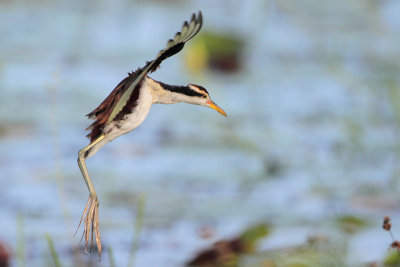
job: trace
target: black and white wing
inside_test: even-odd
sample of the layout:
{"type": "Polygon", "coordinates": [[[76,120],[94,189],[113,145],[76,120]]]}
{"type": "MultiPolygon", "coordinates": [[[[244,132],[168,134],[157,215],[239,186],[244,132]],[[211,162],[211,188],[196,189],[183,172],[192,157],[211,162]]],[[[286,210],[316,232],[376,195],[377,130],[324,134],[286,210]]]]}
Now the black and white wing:
{"type": "Polygon", "coordinates": [[[159,52],[156,58],[152,61],[148,61],[145,66],[139,69],[135,72],[129,76],[134,80],[127,80],[125,84],[129,86],[124,86],[123,92],[120,92],[121,95],[117,101],[113,101],[113,106],[108,118],[107,122],[111,122],[122,110],[128,102],[128,101],[131,96],[133,91],[142,81],[148,72],[154,72],[161,63],[165,59],[174,55],[183,49],[185,43],[196,35],[200,30],[202,26],[202,15],[200,11],[197,15],[193,14],[191,18],[190,22],[185,21],[181,31],[176,33],[173,39],[170,39],[167,43],[167,47],[159,52]]]}
{"type": "Polygon", "coordinates": [[[200,11],[197,15],[193,14],[191,18],[190,22],[185,21],[180,32],[177,32],[173,39],[170,39],[167,43],[167,47],[159,52],[156,58],[152,61],[148,61],[144,67],[138,69],[120,82],[102,103],[95,109],[87,115],[90,118],[95,120],[87,129],[92,131],[87,135],[92,142],[101,135],[106,124],[123,116],[125,112],[129,112],[136,105],[136,101],[139,96],[137,88],[140,87],[144,77],[150,72],[154,72],[164,59],[172,56],[181,51],[185,43],[196,35],[200,30],[202,26],[202,15],[200,11]]]}
{"type": "Polygon", "coordinates": [[[199,10],[198,17],[194,13],[189,24],[186,20],[184,23],[181,31],[176,33],[173,39],[170,39],[167,43],[167,47],[159,52],[155,60],[153,60],[151,66],[150,71],[153,72],[155,71],[162,61],[180,52],[183,48],[185,43],[196,35],[200,30],[202,26],[202,15],[199,10]]]}

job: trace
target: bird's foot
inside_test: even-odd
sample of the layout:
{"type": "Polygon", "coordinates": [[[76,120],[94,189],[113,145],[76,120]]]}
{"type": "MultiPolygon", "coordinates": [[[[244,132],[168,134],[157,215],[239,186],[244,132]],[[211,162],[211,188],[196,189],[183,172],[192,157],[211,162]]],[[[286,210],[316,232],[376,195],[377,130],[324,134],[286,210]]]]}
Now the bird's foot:
{"type": "Polygon", "coordinates": [[[78,230],[83,220],[84,226],[84,231],[82,237],[86,238],[85,239],[85,253],[91,252],[92,247],[94,238],[95,238],[96,244],[100,259],[102,249],[100,237],[99,226],[99,219],[98,214],[99,202],[97,196],[94,194],[90,194],[88,201],[86,205],[79,224],[77,230],[78,230]],[[89,240],[90,242],[90,250],[88,251],[89,240]]]}

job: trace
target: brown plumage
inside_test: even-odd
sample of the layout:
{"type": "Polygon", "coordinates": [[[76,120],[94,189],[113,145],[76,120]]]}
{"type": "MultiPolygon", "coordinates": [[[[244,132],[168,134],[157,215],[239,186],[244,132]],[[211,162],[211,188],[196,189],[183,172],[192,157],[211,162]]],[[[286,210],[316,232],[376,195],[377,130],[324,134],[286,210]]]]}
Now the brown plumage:
{"type": "MultiPolygon", "coordinates": [[[[91,143],[98,137],[102,134],[104,128],[108,120],[113,108],[118,101],[121,97],[123,93],[135,79],[142,70],[143,68],[138,70],[135,72],[129,73],[128,77],[122,80],[109,95],[98,107],[87,115],[89,119],[96,119],[86,130],[92,130],[87,136],[90,140],[91,143]]],[[[137,98],[139,97],[139,90],[134,90],[124,108],[119,114],[125,114],[135,107],[137,98]]],[[[140,87],[141,83],[140,82],[136,85],[140,87]]],[[[122,116],[117,116],[116,119],[120,118],[122,116]]]]}
{"type": "Polygon", "coordinates": [[[124,115],[130,113],[136,105],[139,94],[139,89],[143,80],[146,76],[148,72],[155,72],[160,65],[162,61],[176,54],[182,50],[186,41],[188,41],[200,31],[202,24],[202,16],[200,11],[197,20],[194,13],[191,18],[190,24],[186,21],[184,22],[181,32],[177,32],[174,39],[170,39],[167,43],[167,48],[160,51],[157,57],[152,61],[148,61],[144,67],[138,69],[134,72],[128,74],[128,76],[121,81],[108,96],[98,107],[88,114],[87,113],[88,118],[96,120],[85,130],[92,130],[87,136],[90,140],[91,144],[95,140],[102,134],[105,127],[110,121],[109,120],[111,114],[124,92],[135,82],[137,83],[128,100],[124,105],[122,110],[111,120],[116,121],[121,120],[124,115]],[[191,25],[199,25],[192,29],[192,32],[188,32],[191,25]]]}
{"type": "Polygon", "coordinates": [[[99,220],[98,212],[99,210],[99,203],[98,198],[87,169],[85,159],[94,155],[102,146],[120,136],[133,130],[141,124],[146,117],[153,103],[162,103],[167,104],[183,102],[200,105],[212,108],[226,117],[226,113],[213,102],[207,92],[196,85],[180,86],[170,86],[154,80],[147,76],[148,73],[153,72],[160,66],[161,62],[167,58],[172,56],[181,51],[187,41],[194,37],[200,31],[202,24],[202,16],[200,11],[197,16],[193,14],[189,23],[185,22],[180,32],[176,33],[173,39],[169,40],[165,49],[160,51],[155,59],[147,62],[142,68],[138,68],[135,72],[129,73],[127,77],[122,80],[99,106],[87,115],[91,119],[95,121],[86,129],[91,131],[88,135],[90,139],[90,144],[80,150],[78,154],[78,158],[77,162],[89,192],[89,198],[82,215],[81,222],[84,226],[85,248],[87,252],[88,245],[95,240],[100,257],[102,248],[100,239],[99,220]]]}

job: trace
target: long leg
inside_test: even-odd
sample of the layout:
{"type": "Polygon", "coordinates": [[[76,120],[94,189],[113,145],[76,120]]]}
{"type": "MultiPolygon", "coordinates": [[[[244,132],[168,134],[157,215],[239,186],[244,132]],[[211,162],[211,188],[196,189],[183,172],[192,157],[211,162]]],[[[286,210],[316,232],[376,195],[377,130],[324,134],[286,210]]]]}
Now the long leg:
{"type": "Polygon", "coordinates": [[[102,249],[100,237],[99,226],[98,212],[99,202],[94,188],[88,173],[86,166],[85,160],[91,148],[103,140],[105,136],[101,135],[89,145],[79,151],[78,158],[78,165],[86,184],[90,194],[79,224],[78,229],[84,218],[84,231],[83,235],[85,238],[85,252],[87,252],[88,244],[91,239],[91,247],[93,243],[93,234],[94,234],[100,258],[102,249]]]}

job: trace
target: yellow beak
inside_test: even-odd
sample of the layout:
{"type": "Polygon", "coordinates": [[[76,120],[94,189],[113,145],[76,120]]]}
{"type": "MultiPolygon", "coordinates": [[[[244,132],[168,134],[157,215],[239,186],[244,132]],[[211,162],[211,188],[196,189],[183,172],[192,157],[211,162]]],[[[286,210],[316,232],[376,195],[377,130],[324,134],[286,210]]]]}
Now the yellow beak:
{"type": "Polygon", "coordinates": [[[215,110],[226,117],[227,117],[227,115],[223,109],[222,109],[216,104],[212,101],[210,100],[211,101],[207,101],[208,106],[213,109],[215,110]]]}

